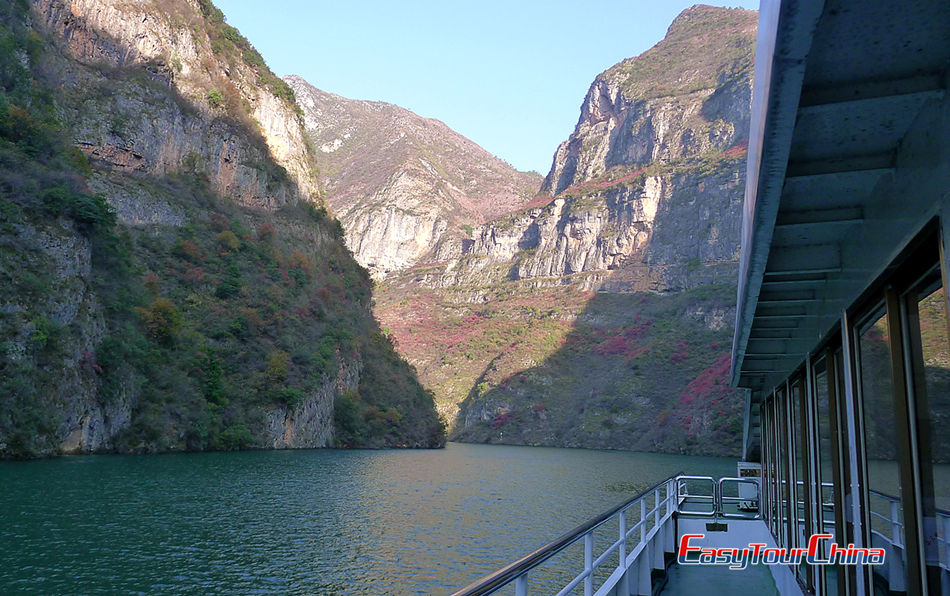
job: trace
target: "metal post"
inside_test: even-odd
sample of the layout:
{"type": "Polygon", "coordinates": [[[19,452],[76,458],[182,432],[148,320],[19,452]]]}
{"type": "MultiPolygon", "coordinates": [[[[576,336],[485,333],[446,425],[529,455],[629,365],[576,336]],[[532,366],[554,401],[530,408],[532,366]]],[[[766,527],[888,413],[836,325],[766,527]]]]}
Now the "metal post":
{"type": "Polygon", "coordinates": [[[675,482],[670,480],[667,484],[667,504],[665,513],[668,515],[672,512],[677,505],[677,501],[675,495],[675,482]]]}
{"type": "Polygon", "coordinates": [[[619,537],[620,543],[618,553],[619,551],[619,558],[618,569],[622,570],[625,566],[626,554],[626,514],[625,510],[619,513],[619,537]]]}
{"type": "Polygon", "coordinates": [[[515,596],[528,596],[528,586],[527,573],[524,573],[516,578],[515,583],[515,596]]]}
{"type": "Polygon", "coordinates": [[[640,537],[639,541],[641,545],[645,542],[646,532],[646,497],[644,496],[640,501],[640,537]]]}
{"type": "Polygon", "coordinates": [[[897,547],[902,547],[902,543],[900,535],[899,510],[899,502],[894,500],[889,500],[890,510],[890,516],[892,536],[892,542],[897,547]]]}
{"type": "Polygon", "coordinates": [[[584,592],[585,596],[593,596],[593,532],[591,531],[584,535],[584,548],[585,570],[588,573],[584,580],[584,592]]]}

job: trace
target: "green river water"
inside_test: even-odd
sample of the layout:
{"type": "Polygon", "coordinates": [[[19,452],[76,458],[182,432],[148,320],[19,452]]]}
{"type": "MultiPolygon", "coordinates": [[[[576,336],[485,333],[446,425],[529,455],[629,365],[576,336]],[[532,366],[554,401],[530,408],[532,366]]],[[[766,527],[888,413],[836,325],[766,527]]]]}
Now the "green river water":
{"type": "Polygon", "coordinates": [[[306,594],[447,594],[527,553],[674,472],[719,476],[735,474],[735,460],[626,452],[454,444],[443,450],[346,451],[324,450],[178,454],[153,456],[77,456],[30,462],[0,462],[0,594],[222,594],[281,593],[306,594]]]}

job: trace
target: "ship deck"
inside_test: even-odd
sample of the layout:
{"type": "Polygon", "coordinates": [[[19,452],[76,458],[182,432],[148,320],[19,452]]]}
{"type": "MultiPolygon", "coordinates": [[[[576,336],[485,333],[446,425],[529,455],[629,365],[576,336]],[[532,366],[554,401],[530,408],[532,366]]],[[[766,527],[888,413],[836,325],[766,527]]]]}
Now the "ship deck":
{"type": "Polygon", "coordinates": [[[741,570],[732,570],[725,566],[686,566],[674,564],[667,571],[667,580],[659,593],[665,596],[692,595],[697,594],[778,595],[779,591],[768,567],[764,565],[751,565],[741,570]]]}

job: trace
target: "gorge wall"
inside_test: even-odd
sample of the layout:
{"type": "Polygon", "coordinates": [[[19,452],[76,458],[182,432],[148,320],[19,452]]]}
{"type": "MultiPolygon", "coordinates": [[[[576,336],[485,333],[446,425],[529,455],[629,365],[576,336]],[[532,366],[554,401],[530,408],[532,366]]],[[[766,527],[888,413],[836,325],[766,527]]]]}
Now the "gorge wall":
{"type": "Polygon", "coordinates": [[[685,11],[672,23],[665,39],[640,56],[623,61],[598,76],[585,97],[574,133],[558,149],[538,195],[511,212],[474,227],[470,237],[459,242],[460,256],[418,265],[385,279],[377,294],[377,314],[391,332],[400,351],[418,368],[424,383],[434,391],[439,408],[453,424],[452,435],[456,440],[733,454],[741,439],[741,394],[727,386],[728,360],[735,295],[757,13],[699,5],[685,11]]]}
{"type": "Polygon", "coordinates": [[[0,300],[0,456],[18,457],[59,453],[341,446],[438,446],[445,438],[431,399],[381,331],[370,310],[372,282],[345,247],[339,224],[327,215],[307,138],[292,89],[269,70],[261,57],[208,0],[154,0],[137,4],[116,0],[16,0],[0,8],[0,246],[0,279],[7,290],[0,300]]]}

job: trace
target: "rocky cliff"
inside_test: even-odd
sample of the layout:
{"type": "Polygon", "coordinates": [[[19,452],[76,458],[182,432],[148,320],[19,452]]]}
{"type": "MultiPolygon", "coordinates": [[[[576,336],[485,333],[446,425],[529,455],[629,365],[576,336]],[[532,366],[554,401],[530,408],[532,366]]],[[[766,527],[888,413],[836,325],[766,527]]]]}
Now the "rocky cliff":
{"type": "Polygon", "coordinates": [[[642,55],[625,60],[600,74],[588,90],[575,131],[556,151],[551,169],[541,189],[551,194],[559,194],[574,184],[599,178],[616,166],[672,162],[723,150],[747,139],[750,107],[749,99],[757,18],[755,11],[733,10],[697,5],[681,13],[670,26],[664,39],[642,55]]]}
{"type": "Polygon", "coordinates": [[[401,352],[419,368],[424,382],[434,390],[440,410],[454,422],[454,436],[460,440],[718,453],[730,453],[738,448],[741,397],[727,386],[722,361],[728,350],[737,266],[756,21],[756,12],[699,5],[685,11],[670,25],[666,38],[640,56],[625,60],[597,76],[585,97],[574,133],[558,148],[540,193],[519,210],[476,226],[460,257],[441,263],[420,264],[389,279],[380,287],[378,315],[391,329],[401,352]]]}
{"type": "Polygon", "coordinates": [[[611,272],[596,277],[598,284],[609,278],[611,289],[667,291],[724,280],[731,276],[737,259],[743,170],[740,166],[746,154],[756,16],[753,11],[719,9],[700,5],[683,12],[671,25],[665,39],[640,56],[619,63],[598,76],[587,92],[574,133],[558,148],[540,194],[520,212],[475,228],[473,245],[465,247],[466,261],[453,268],[456,276],[513,260],[510,276],[517,279],[564,276],[584,272],[611,272]]]}
{"type": "Polygon", "coordinates": [[[444,261],[459,257],[470,242],[472,227],[523,206],[536,192],[542,179],[536,173],[521,173],[439,121],[422,117],[392,104],[348,99],[316,89],[298,76],[285,77],[303,109],[305,124],[315,146],[329,205],[344,226],[348,244],[358,261],[378,279],[420,263],[444,261]]]}
{"type": "Polygon", "coordinates": [[[0,9],[0,279],[7,290],[0,300],[0,456],[109,451],[345,446],[435,446],[443,440],[441,425],[413,371],[397,357],[370,313],[371,281],[345,248],[339,224],[326,215],[293,91],[270,71],[256,51],[208,0],[155,0],[144,2],[65,0],[13,1],[0,9]]]}
{"type": "MultiPolygon", "coordinates": [[[[187,102],[185,111],[179,106],[164,106],[143,88],[136,93],[116,93],[70,98],[70,122],[75,124],[77,146],[91,156],[126,169],[160,175],[180,170],[183,160],[206,175],[220,194],[247,204],[278,203],[318,196],[316,181],[307,152],[306,139],[291,91],[268,70],[260,56],[208,0],[158,0],[136,3],[113,0],[37,0],[33,8],[50,32],[62,40],[70,55],[83,64],[135,70],[187,102]],[[275,179],[289,175],[294,185],[277,184],[275,179]],[[240,134],[228,129],[227,120],[243,129],[240,134]],[[261,164],[274,161],[279,168],[261,168],[261,164]]],[[[114,81],[104,80],[99,85],[106,88],[114,81]]]]}

